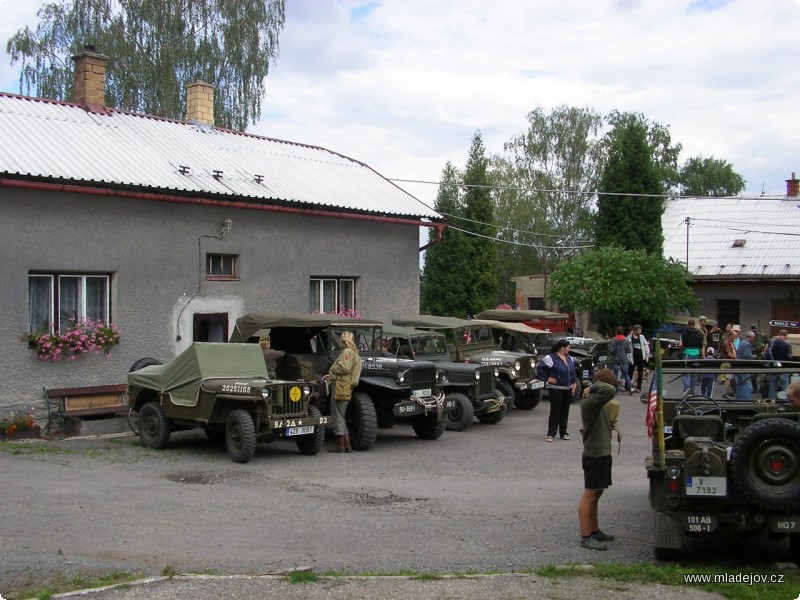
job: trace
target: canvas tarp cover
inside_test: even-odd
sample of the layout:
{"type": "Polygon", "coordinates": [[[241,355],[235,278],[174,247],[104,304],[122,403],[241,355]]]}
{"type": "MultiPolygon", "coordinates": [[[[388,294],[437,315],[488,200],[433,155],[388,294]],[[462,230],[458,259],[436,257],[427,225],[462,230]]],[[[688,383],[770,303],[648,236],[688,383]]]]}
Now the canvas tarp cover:
{"type": "Polygon", "coordinates": [[[277,327],[299,327],[303,328],[326,327],[332,325],[381,327],[383,322],[326,314],[278,313],[250,313],[236,320],[236,324],[230,338],[230,342],[245,342],[258,331],[262,329],[271,329],[277,327]]]}
{"type": "Polygon", "coordinates": [[[540,330],[526,325],[522,323],[502,322],[494,320],[478,319],[469,320],[452,317],[447,317],[427,315],[421,315],[413,317],[404,317],[396,318],[392,320],[393,325],[404,327],[436,329],[445,329],[475,327],[487,326],[497,329],[503,329],[512,330],[521,333],[547,333],[543,330],[540,330]]]}
{"type": "Polygon", "coordinates": [[[192,406],[197,404],[201,380],[210,377],[255,378],[268,378],[265,361],[259,345],[250,344],[210,343],[196,342],[167,364],[148,366],[128,374],[128,385],[169,393],[175,404],[192,406]]]}
{"type": "Polygon", "coordinates": [[[519,321],[544,319],[559,320],[566,320],[570,317],[568,314],[542,310],[527,309],[523,310],[491,309],[476,314],[474,318],[481,319],[491,319],[503,321],[519,321]]]}

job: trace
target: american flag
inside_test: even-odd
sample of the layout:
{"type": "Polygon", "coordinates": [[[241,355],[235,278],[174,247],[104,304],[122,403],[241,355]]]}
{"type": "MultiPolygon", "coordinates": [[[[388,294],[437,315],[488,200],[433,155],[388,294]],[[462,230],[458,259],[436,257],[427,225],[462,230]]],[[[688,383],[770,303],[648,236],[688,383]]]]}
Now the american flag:
{"type": "Polygon", "coordinates": [[[655,374],[651,378],[651,382],[648,397],[648,401],[645,419],[645,424],[648,437],[652,439],[653,432],[656,425],[657,399],[658,394],[657,385],[657,378],[655,374]]]}

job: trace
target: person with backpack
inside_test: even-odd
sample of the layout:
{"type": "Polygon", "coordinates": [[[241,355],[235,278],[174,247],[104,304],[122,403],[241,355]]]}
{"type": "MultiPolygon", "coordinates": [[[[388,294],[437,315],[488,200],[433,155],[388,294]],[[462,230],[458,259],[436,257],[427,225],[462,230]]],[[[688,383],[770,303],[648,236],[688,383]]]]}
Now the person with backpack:
{"type": "Polygon", "coordinates": [[[624,381],[625,389],[629,394],[633,394],[629,372],[629,357],[632,353],[632,347],[631,343],[625,335],[623,327],[619,326],[615,330],[615,335],[611,340],[609,344],[609,350],[612,361],[612,371],[618,379],[616,390],[617,394],[621,393],[620,385],[620,381],[624,381]]]}

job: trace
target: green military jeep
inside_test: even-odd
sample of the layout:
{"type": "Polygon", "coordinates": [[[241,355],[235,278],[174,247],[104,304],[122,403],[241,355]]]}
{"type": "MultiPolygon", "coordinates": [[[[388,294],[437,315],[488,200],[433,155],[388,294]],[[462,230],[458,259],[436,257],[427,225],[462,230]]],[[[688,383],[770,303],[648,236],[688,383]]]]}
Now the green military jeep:
{"type": "Polygon", "coordinates": [[[714,392],[714,398],[695,394],[671,399],[664,398],[664,381],[672,381],[687,373],[695,376],[724,374],[755,378],[760,372],[771,375],[800,373],[800,362],[782,363],[760,360],[723,361],[710,359],[661,361],[657,359],[658,399],[652,405],[652,452],[646,459],[650,503],[655,512],[654,551],[656,559],[672,559],[678,556],[685,541],[693,537],[713,535],[716,530],[748,535],[767,530],[773,539],[788,539],[792,560],[800,560],[800,411],[791,407],[784,398],[774,402],[722,399],[722,389],[714,392]]]}
{"type": "Polygon", "coordinates": [[[440,388],[441,374],[434,363],[386,356],[381,349],[383,321],[324,314],[273,313],[251,313],[237,319],[230,342],[257,342],[259,332],[269,331],[272,349],[286,353],[277,362],[276,375],[285,379],[300,379],[315,384],[321,392],[311,401],[325,414],[330,414],[330,400],[325,377],[341,350],[339,337],[345,329],[353,333],[362,362],[360,381],[354,389],[345,417],[353,450],[368,450],[375,444],[378,428],[389,428],[398,420],[409,422],[418,438],[429,440],[439,439],[446,427],[445,411],[449,402],[440,388]]]}
{"type": "Polygon", "coordinates": [[[230,459],[243,464],[252,459],[257,443],[283,438],[295,440],[300,453],[311,455],[319,453],[324,441],[324,426],[328,420],[311,402],[312,386],[302,381],[269,380],[263,355],[259,346],[250,344],[206,343],[196,342],[166,365],[152,358],[141,358],[133,364],[128,375],[129,421],[145,447],[160,449],[168,445],[171,431],[201,427],[211,440],[225,440],[230,459]]]}
{"type": "Polygon", "coordinates": [[[519,328],[528,328],[522,324],[504,323],[491,320],[468,320],[449,317],[419,315],[393,319],[394,325],[437,331],[445,335],[450,356],[454,362],[471,363],[494,366],[498,368],[497,387],[506,398],[513,399],[514,407],[525,410],[530,410],[539,404],[544,383],[536,378],[535,373],[536,357],[530,353],[498,349],[494,336],[493,329],[503,330],[515,325],[519,328]]]}
{"type": "Polygon", "coordinates": [[[497,375],[499,371],[496,366],[471,363],[453,362],[447,349],[445,337],[436,331],[420,330],[392,325],[384,326],[383,334],[388,343],[388,352],[400,358],[410,358],[416,361],[429,361],[435,363],[440,372],[441,378],[440,386],[452,406],[447,409],[447,430],[456,431],[463,431],[471,425],[475,417],[483,424],[498,424],[506,416],[508,399],[496,388],[497,375]]]}

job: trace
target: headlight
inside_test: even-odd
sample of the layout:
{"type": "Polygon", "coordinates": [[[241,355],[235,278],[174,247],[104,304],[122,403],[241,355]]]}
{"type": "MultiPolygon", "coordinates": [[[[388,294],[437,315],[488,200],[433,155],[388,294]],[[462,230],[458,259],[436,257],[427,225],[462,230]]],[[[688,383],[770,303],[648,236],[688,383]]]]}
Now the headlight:
{"type": "Polygon", "coordinates": [[[521,369],[521,364],[519,360],[516,360],[514,363],[514,368],[516,371],[520,371],[521,369]]]}
{"type": "Polygon", "coordinates": [[[494,372],[494,374],[496,378],[499,377],[500,372],[498,367],[495,367],[494,372]]]}
{"type": "Polygon", "coordinates": [[[671,466],[666,469],[666,473],[667,477],[674,480],[679,478],[680,476],[680,468],[676,466],[671,466]]]}
{"type": "Polygon", "coordinates": [[[448,374],[446,370],[442,369],[438,369],[437,372],[437,378],[440,382],[446,380],[448,376],[448,374]]]}
{"type": "Polygon", "coordinates": [[[530,366],[532,369],[535,368],[535,360],[536,359],[532,358],[530,360],[530,366]]]}
{"type": "Polygon", "coordinates": [[[479,381],[481,379],[481,375],[480,371],[476,370],[474,374],[475,375],[475,379],[479,381]]]}
{"type": "Polygon", "coordinates": [[[306,398],[307,397],[311,395],[311,388],[308,386],[304,386],[303,389],[303,394],[306,398]]]}
{"type": "Polygon", "coordinates": [[[396,376],[398,383],[403,383],[404,381],[404,377],[405,373],[403,372],[398,372],[396,376]]]}
{"type": "Polygon", "coordinates": [[[271,397],[271,391],[269,387],[263,387],[261,391],[261,395],[262,399],[267,400],[271,397]]]}

